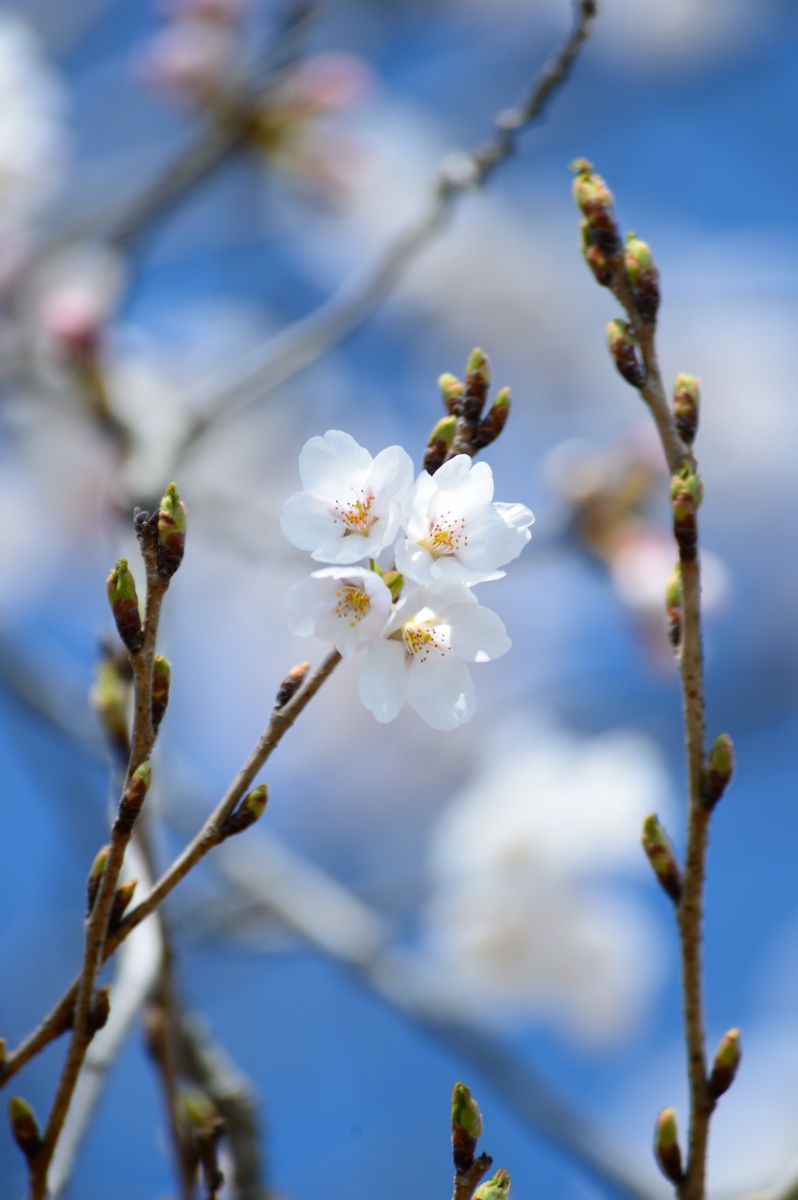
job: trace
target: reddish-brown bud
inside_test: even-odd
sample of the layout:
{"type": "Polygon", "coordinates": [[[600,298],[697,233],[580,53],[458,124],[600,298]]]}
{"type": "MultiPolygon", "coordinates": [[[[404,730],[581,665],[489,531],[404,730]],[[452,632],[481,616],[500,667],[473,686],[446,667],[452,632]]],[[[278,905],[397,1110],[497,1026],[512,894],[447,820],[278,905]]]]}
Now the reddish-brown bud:
{"type": "Polygon", "coordinates": [[[628,281],[631,287],[640,317],[649,325],[655,322],[660,302],[660,293],[659,272],[655,264],[648,244],[637,238],[632,234],[628,234],[624,254],[624,265],[628,281]]]}
{"type": "Polygon", "coordinates": [[[438,384],[443,401],[448,413],[455,416],[459,415],[460,407],[464,392],[464,383],[451,373],[444,373],[439,377],[438,384]]]}
{"type": "Polygon", "coordinates": [[[268,797],[268,790],[266,785],[259,785],[246,796],[239,806],[227,819],[222,825],[220,833],[222,839],[237,835],[247,829],[261,818],[266,808],[268,797]]]}
{"type": "Polygon", "coordinates": [[[141,650],[143,643],[143,631],[135,582],[134,578],[129,568],[127,560],[123,558],[119,560],[108,576],[106,583],[107,595],[119,636],[130,654],[136,654],[141,650]]]}
{"type": "Polygon", "coordinates": [[[734,750],[731,738],[726,734],[721,734],[715,740],[712,745],[704,775],[703,802],[709,809],[713,808],[723,796],[731,780],[734,769],[734,750]]]}
{"type": "Polygon", "coordinates": [[[168,706],[171,678],[171,667],[169,661],[162,655],[156,655],[153,661],[153,667],[151,691],[151,718],[153,729],[156,733],[168,706]]]}
{"type": "Polygon", "coordinates": [[[12,1134],[17,1145],[28,1161],[33,1158],[39,1149],[42,1141],[37,1120],[33,1109],[29,1103],[20,1097],[16,1096],[10,1098],[8,1108],[12,1134]]]}
{"type": "Polygon", "coordinates": [[[101,880],[105,870],[110,852],[110,845],[105,845],[99,850],[94,859],[87,879],[87,917],[92,912],[101,880]]]}
{"type": "Polygon", "coordinates": [[[722,1095],[730,1088],[735,1078],[741,1059],[740,1030],[735,1028],[727,1032],[721,1040],[715,1056],[709,1082],[709,1090],[714,1099],[718,1099],[722,1095]]]}
{"type": "Polygon", "coordinates": [[[645,382],[645,372],[638,358],[633,330],[627,322],[616,318],[608,323],[607,330],[607,342],[617,370],[623,379],[632,386],[638,389],[642,388],[645,382]]]}
{"type": "Polygon", "coordinates": [[[170,482],[160,503],[157,519],[157,553],[158,571],[161,577],[166,580],[170,579],[179,568],[184,554],[186,530],[186,511],[175,484],[170,482]]]}
{"type": "Polygon", "coordinates": [[[137,886],[137,880],[133,879],[119,885],[116,889],[109,919],[109,929],[113,930],[118,926],[131,902],[137,886]]]}
{"type": "Polygon", "coordinates": [[[700,386],[699,381],[695,376],[684,373],[680,373],[677,377],[674,388],[673,406],[674,418],[677,430],[683,442],[687,445],[692,445],[698,428],[700,407],[700,386]]]}
{"type": "Polygon", "coordinates": [[[114,833],[125,834],[130,832],[143,804],[151,783],[152,773],[150,763],[143,763],[133,772],[128,781],[120,803],[117,817],[114,827],[114,833]]]}
{"type": "Polygon", "coordinates": [[[476,441],[476,450],[483,449],[497,439],[501,433],[509,417],[511,401],[510,389],[505,387],[500,390],[487,414],[480,423],[476,441]]]}
{"type": "Polygon", "coordinates": [[[678,1140],[675,1109],[669,1108],[661,1112],[656,1122],[654,1148],[655,1156],[663,1174],[670,1182],[679,1185],[683,1178],[682,1158],[678,1140]]]}
{"type": "Polygon", "coordinates": [[[275,709],[282,709],[293,697],[302,685],[310,669],[310,662],[303,662],[294,666],[284,678],[279,686],[275,702],[275,709]]]}
{"type": "Polygon", "coordinates": [[[682,890],[682,877],[669,839],[655,814],[651,814],[644,820],[641,841],[643,848],[660,885],[675,904],[680,902],[682,890]]]}

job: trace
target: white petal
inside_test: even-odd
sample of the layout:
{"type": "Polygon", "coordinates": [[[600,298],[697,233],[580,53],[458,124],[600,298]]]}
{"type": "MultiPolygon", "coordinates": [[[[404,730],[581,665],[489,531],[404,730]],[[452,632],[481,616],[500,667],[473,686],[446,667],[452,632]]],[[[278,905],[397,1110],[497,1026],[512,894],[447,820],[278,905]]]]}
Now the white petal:
{"type": "Polygon", "coordinates": [[[481,605],[458,605],[452,606],[446,610],[446,615],[451,627],[451,643],[454,653],[467,661],[482,662],[490,661],[503,655],[511,648],[511,643],[502,620],[492,611],[481,605]]]}
{"type": "Polygon", "coordinates": [[[307,492],[299,492],[291,496],[284,504],[281,516],[281,528],[287,539],[300,549],[312,551],[335,535],[336,522],[327,505],[307,492]]]}
{"type": "Polygon", "coordinates": [[[462,563],[456,556],[442,556],[431,564],[429,575],[431,582],[444,581],[456,581],[470,587],[485,582],[497,580],[505,576],[505,572],[500,570],[480,570],[462,563]]]}
{"type": "Polygon", "coordinates": [[[379,506],[383,508],[383,497],[387,501],[396,500],[405,506],[413,489],[414,469],[412,459],[402,447],[396,445],[384,449],[374,459],[365,481],[379,501],[379,506]]]}
{"type": "Polygon", "coordinates": [[[397,542],[395,548],[395,555],[396,569],[408,579],[424,584],[431,581],[431,571],[434,561],[433,557],[425,548],[401,537],[397,542]]]}
{"type": "Polygon", "coordinates": [[[394,719],[404,704],[407,679],[406,654],[402,642],[382,640],[367,652],[359,682],[359,694],[364,707],[371,712],[379,722],[386,723],[394,719]]]}
{"type": "Polygon", "coordinates": [[[535,519],[532,511],[525,505],[518,503],[495,502],[494,508],[508,525],[514,528],[526,528],[534,524],[535,519]]]}
{"type": "Polygon", "coordinates": [[[498,510],[499,506],[495,504],[483,509],[473,517],[468,526],[468,544],[463,547],[460,556],[465,564],[477,570],[493,570],[504,565],[517,557],[530,539],[531,535],[525,526],[509,524],[498,510]]]}
{"type": "Polygon", "coordinates": [[[491,467],[485,462],[474,463],[468,455],[457,455],[442,465],[433,477],[438,490],[446,495],[438,497],[438,502],[445,508],[451,508],[454,501],[464,510],[457,515],[465,515],[474,508],[489,504],[493,500],[494,485],[491,467]]]}
{"type": "Polygon", "coordinates": [[[325,500],[336,503],[345,489],[354,486],[359,486],[362,479],[372,465],[372,456],[347,433],[337,430],[329,430],[321,437],[313,437],[304,446],[299,457],[299,474],[304,489],[325,500]]]}
{"type": "Polygon", "coordinates": [[[299,636],[313,636],[316,631],[318,619],[334,605],[336,585],[334,580],[322,580],[311,576],[292,586],[287,597],[288,610],[287,623],[290,631],[299,636]]]}
{"type": "Polygon", "coordinates": [[[475,711],[473,682],[466,664],[452,654],[440,655],[431,655],[423,661],[417,657],[413,660],[408,671],[406,695],[407,701],[432,728],[443,731],[454,729],[468,721],[475,711]]]}

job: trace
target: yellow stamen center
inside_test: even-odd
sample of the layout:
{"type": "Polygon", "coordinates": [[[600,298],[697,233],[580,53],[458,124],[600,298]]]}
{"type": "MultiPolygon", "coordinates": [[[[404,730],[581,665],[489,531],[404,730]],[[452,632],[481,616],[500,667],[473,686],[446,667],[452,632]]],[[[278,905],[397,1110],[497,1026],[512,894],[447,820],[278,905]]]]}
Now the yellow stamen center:
{"type": "Polygon", "coordinates": [[[366,591],[358,588],[352,584],[345,584],[336,592],[336,606],[335,611],[338,618],[347,621],[350,627],[354,628],[368,615],[371,605],[370,599],[366,591]]]}
{"type": "Polygon", "coordinates": [[[345,535],[357,533],[364,536],[368,534],[376,519],[371,510],[374,503],[374,497],[372,493],[362,494],[352,501],[336,504],[331,512],[346,525],[345,535]]]}
{"type": "Polygon", "coordinates": [[[447,626],[434,624],[438,617],[429,610],[423,610],[416,617],[406,622],[401,631],[403,642],[408,652],[422,662],[426,661],[432,653],[446,654],[450,651],[447,626]]]}
{"type": "Polygon", "coordinates": [[[419,543],[435,557],[448,556],[454,555],[460,550],[468,545],[468,537],[465,533],[465,519],[453,517],[451,513],[447,512],[430,523],[428,536],[419,543]]]}

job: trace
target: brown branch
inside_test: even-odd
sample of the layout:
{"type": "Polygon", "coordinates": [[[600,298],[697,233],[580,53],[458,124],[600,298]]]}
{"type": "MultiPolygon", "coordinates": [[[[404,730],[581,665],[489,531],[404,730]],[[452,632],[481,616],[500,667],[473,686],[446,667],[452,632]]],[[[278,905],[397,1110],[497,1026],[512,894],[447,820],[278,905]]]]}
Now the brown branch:
{"type": "MultiPolygon", "coordinates": [[[[47,1190],[47,1174],[94,1031],[90,1022],[95,983],[102,967],[110,914],[133,824],[116,820],[112,828],[109,854],[94,903],[86,923],[84,957],[75,994],[74,1009],[70,1011],[72,1036],[40,1147],[30,1164],[30,1200],[43,1200],[47,1190]]],[[[152,669],[161,604],[169,583],[159,576],[156,555],[155,526],[142,539],[142,550],[147,577],[147,596],[143,644],[138,652],[131,655],[134,683],[134,711],[130,758],[125,783],[126,787],[136,769],[148,760],[155,740],[151,717],[151,691],[152,669]]]]}
{"type": "MultiPolygon", "coordinates": [[[[318,669],[285,707],[273,712],[267,728],[255,748],[215,809],[194,838],[166,871],[147,897],[127,915],[114,932],[106,939],[102,954],[103,961],[107,961],[135,928],[154,911],[193,867],[212,849],[219,844],[221,826],[243,797],[256,776],[289,729],[341,660],[339,654],[334,651],[326,657],[318,669]]],[[[49,1043],[67,1030],[74,1009],[81,977],[75,980],[35,1031],[10,1053],[0,1068],[0,1085],[4,1084],[49,1043]]]]}
{"type": "Polygon", "coordinates": [[[467,192],[479,189],[491,178],[496,169],[516,152],[520,134],[542,116],[551,97],[565,82],[589,34],[596,11],[595,0],[575,0],[573,27],[561,49],[545,67],[522,102],[496,116],[493,139],[459,159],[455,167],[443,165],[434,183],[428,203],[419,216],[389,243],[367,271],[352,277],[317,310],[288,327],[238,365],[232,379],[211,385],[196,401],[202,413],[186,432],[177,453],[177,462],[222,421],[267,396],[350,335],[382,303],[404,276],[411,263],[451,219],[456,201],[467,192]]]}

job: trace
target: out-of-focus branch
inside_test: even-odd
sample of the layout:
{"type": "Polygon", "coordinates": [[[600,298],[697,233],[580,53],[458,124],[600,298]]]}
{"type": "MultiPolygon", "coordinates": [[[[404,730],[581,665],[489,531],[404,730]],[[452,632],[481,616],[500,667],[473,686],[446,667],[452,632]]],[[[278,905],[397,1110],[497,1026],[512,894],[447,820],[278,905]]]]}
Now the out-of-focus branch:
{"type": "Polygon", "coordinates": [[[269,836],[261,836],[229,849],[223,846],[215,858],[216,867],[236,889],[274,915],[314,947],[353,971],[358,980],[421,1030],[476,1069],[531,1128],[556,1145],[602,1187],[625,1200],[651,1200],[659,1194],[627,1158],[625,1152],[559,1097],[504,1043],[454,1010],[448,999],[432,988],[420,963],[412,955],[391,948],[391,931],[377,914],[334,879],[269,836]]]}
{"type": "Polygon", "coordinates": [[[467,192],[481,188],[491,178],[496,169],[516,152],[521,132],[540,118],[553,94],[564,84],[587,38],[598,8],[594,0],[575,0],[573,28],[559,52],[546,65],[520,104],[497,115],[494,135],[486,144],[457,158],[456,165],[443,165],[434,184],[427,205],[413,223],[400,232],[366,271],[350,279],[320,308],[287,328],[238,364],[231,375],[211,383],[197,401],[202,413],[186,433],[178,452],[178,461],[223,420],[267,396],[353,332],[390,294],[416,257],[450,221],[457,199],[467,192]]]}

